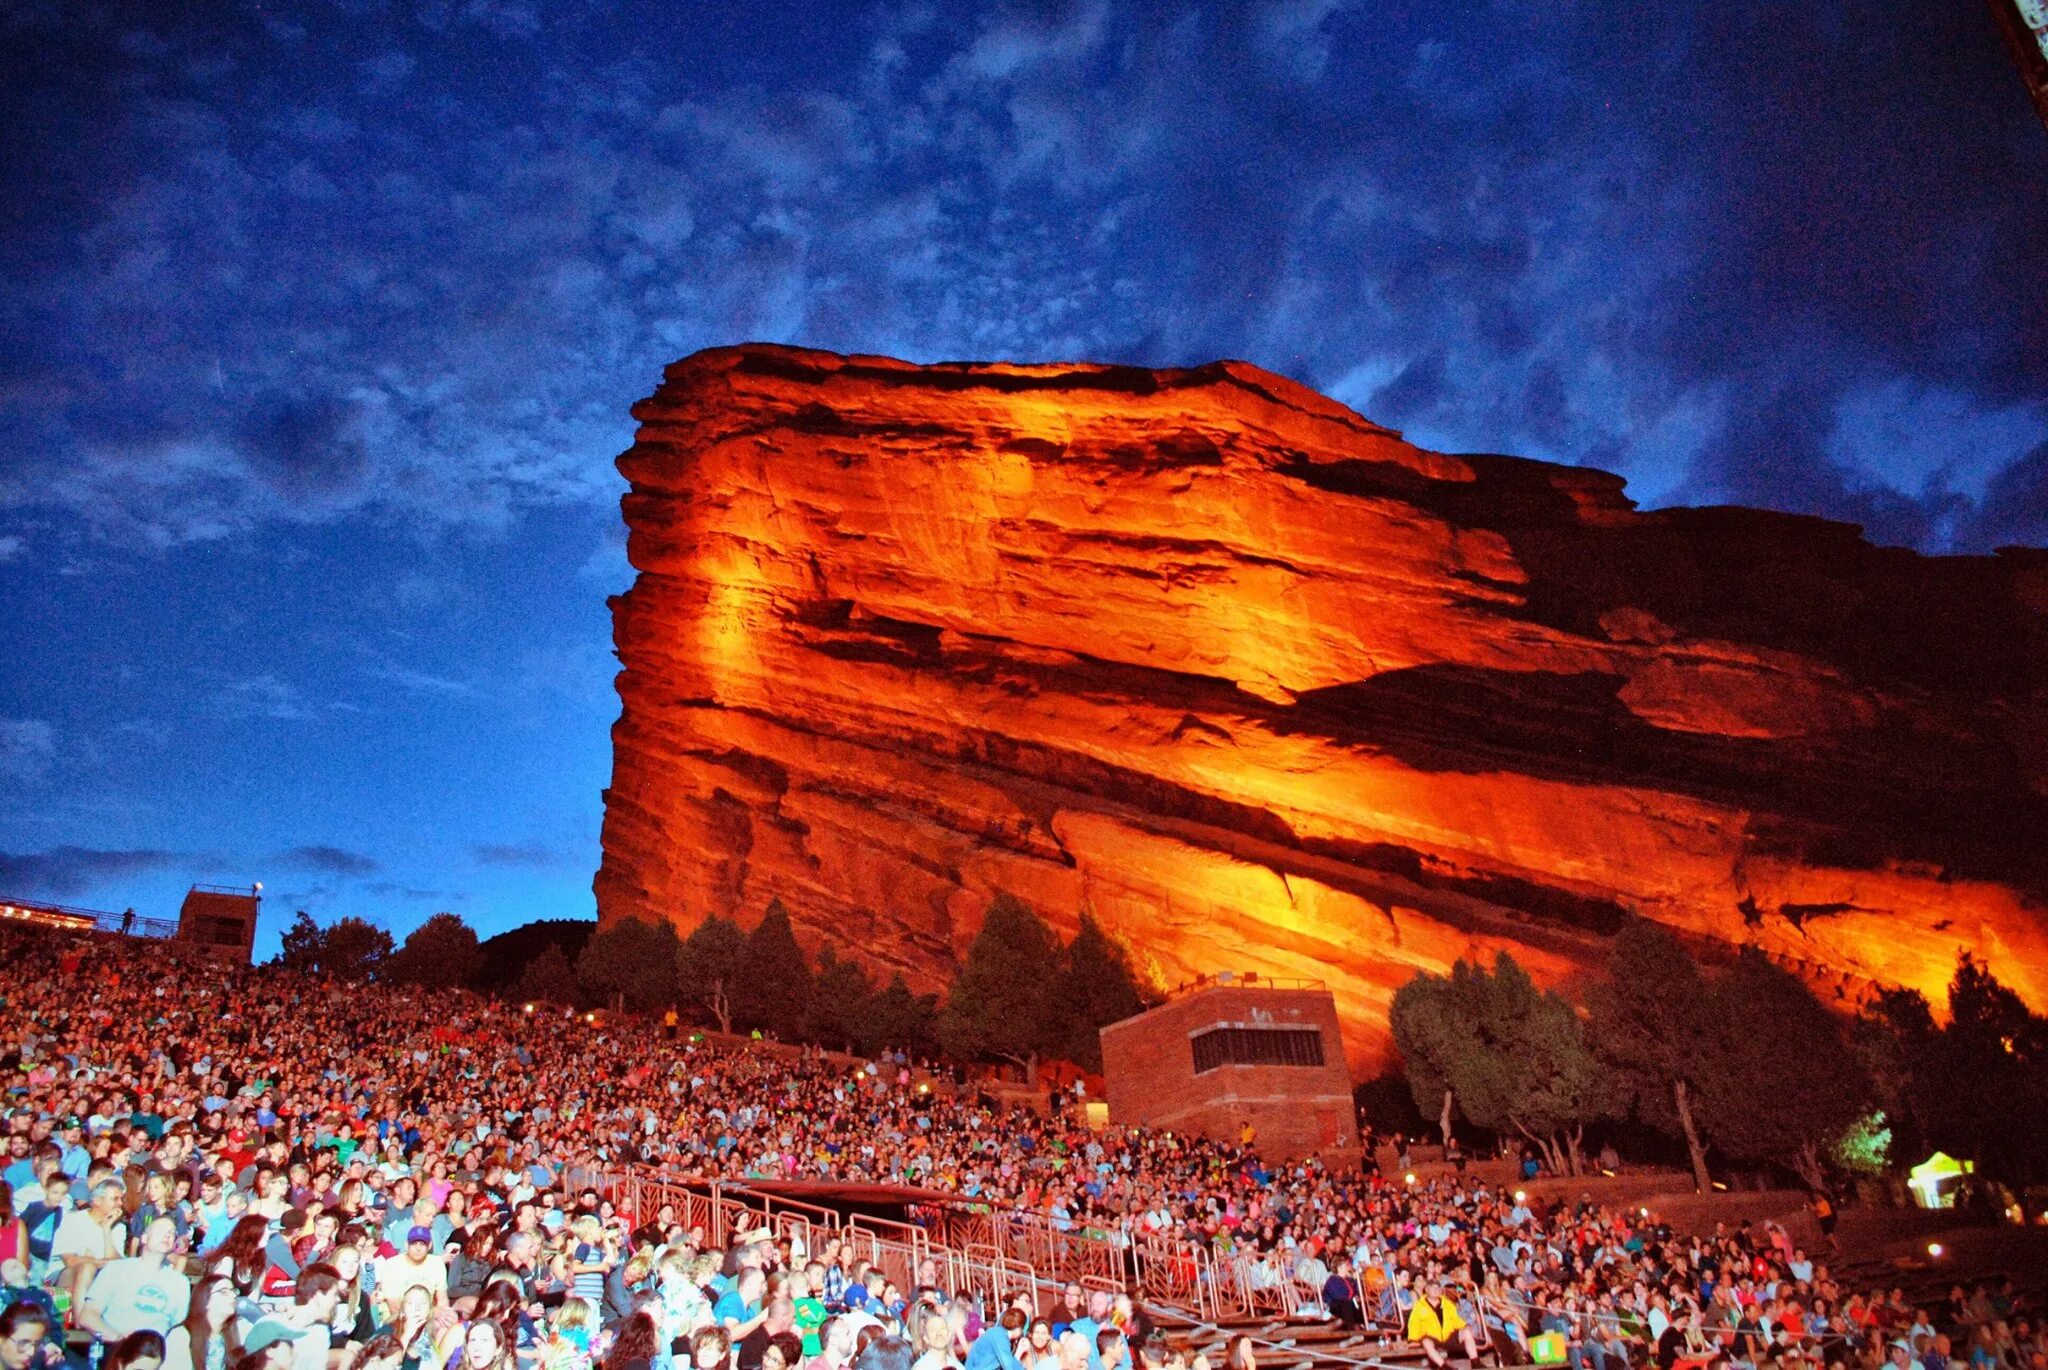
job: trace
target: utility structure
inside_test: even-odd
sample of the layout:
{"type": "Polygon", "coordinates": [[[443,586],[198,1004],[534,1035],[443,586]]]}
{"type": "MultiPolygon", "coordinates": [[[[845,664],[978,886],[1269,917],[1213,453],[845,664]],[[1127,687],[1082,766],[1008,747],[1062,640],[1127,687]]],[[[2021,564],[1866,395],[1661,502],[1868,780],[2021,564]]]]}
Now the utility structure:
{"type": "Polygon", "coordinates": [[[1100,1029],[1110,1121],[1141,1124],[1236,1142],[1249,1124],[1262,1154],[1288,1157],[1354,1144],[1356,1115],[1334,996],[1321,981],[1273,979],[1224,971],[1181,987],[1164,1004],[1100,1029]]]}

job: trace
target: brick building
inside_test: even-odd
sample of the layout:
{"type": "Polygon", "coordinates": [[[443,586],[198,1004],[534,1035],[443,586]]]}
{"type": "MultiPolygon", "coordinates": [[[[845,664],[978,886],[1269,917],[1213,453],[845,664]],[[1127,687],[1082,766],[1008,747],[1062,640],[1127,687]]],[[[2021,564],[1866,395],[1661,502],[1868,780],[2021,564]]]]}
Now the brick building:
{"type": "Polygon", "coordinates": [[[1254,1126],[1263,1153],[1290,1156],[1354,1143],[1356,1114],[1333,995],[1319,982],[1278,982],[1224,973],[1185,988],[1162,1005],[1100,1030],[1110,1119],[1235,1141],[1247,1120],[1254,1126]]]}

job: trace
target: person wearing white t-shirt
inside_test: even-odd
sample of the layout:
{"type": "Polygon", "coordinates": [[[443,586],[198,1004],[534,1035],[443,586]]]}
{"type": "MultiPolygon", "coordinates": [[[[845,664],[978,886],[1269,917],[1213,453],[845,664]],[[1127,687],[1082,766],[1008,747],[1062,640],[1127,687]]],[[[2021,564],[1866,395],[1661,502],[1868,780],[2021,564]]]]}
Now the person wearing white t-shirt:
{"type": "Polygon", "coordinates": [[[112,1343],[144,1329],[164,1336],[187,1316],[190,1300],[190,1281],[168,1261],[176,1245],[176,1224],[167,1216],[152,1221],[142,1234],[140,1255],[113,1261],[101,1268],[89,1285],[78,1316],[79,1324],[103,1341],[112,1343]]]}
{"type": "Polygon", "coordinates": [[[446,1306],[448,1302],[447,1268],[443,1257],[432,1252],[433,1236],[430,1227],[416,1226],[408,1230],[405,1250],[377,1263],[375,1284],[378,1295],[387,1305],[387,1316],[395,1316],[398,1302],[407,1290],[416,1285],[426,1288],[431,1295],[437,1308],[446,1306]]]}
{"type": "Polygon", "coordinates": [[[52,1283],[70,1292],[75,1301],[82,1298],[94,1276],[104,1267],[121,1258],[124,1252],[122,1215],[126,1191],[124,1183],[107,1177],[93,1185],[87,1207],[65,1214],[52,1241],[50,1260],[52,1269],[59,1271],[52,1283]]]}

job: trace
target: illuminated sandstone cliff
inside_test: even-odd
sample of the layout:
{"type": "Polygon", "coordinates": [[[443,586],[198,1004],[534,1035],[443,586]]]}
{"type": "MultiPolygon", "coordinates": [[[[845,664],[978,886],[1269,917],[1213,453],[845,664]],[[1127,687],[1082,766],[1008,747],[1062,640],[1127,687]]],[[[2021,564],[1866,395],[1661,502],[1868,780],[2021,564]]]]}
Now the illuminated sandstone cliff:
{"type": "Polygon", "coordinates": [[[1065,932],[1087,905],[1170,981],[1225,967],[1328,980],[1363,1068],[1383,1055],[1387,1000],[1411,972],[1505,945],[1553,984],[1596,965],[1619,918],[1637,912],[1718,944],[1757,942],[1839,995],[1897,982],[1940,996],[1960,949],[1979,953],[2038,1007],[2048,993],[2048,555],[1931,559],[1866,544],[1850,526],[1737,508],[1637,513],[1613,475],[1510,458],[1434,454],[1291,382],[1238,362],[1161,372],[1098,366],[912,365],[778,348],[702,352],[671,367],[621,462],[636,586],[615,603],[622,703],[596,888],[602,917],[756,918],[778,896],[809,943],[831,940],[937,988],[996,889],[1023,896],[1065,932]]]}

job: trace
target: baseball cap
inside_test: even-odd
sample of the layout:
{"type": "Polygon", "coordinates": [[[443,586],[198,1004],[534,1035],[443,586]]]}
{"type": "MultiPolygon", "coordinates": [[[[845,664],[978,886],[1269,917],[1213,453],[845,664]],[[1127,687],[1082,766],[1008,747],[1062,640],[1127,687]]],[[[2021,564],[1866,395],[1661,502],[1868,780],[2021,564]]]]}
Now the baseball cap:
{"type": "Polygon", "coordinates": [[[262,1351],[279,1342],[294,1341],[316,1330],[325,1331],[324,1327],[297,1328],[277,1318],[263,1318],[253,1327],[248,1338],[243,1345],[243,1349],[248,1352],[262,1351]]]}
{"type": "Polygon", "coordinates": [[[430,1227],[420,1226],[414,1226],[408,1231],[407,1238],[408,1244],[416,1242],[432,1245],[433,1235],[430,1227]]]}

